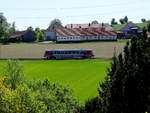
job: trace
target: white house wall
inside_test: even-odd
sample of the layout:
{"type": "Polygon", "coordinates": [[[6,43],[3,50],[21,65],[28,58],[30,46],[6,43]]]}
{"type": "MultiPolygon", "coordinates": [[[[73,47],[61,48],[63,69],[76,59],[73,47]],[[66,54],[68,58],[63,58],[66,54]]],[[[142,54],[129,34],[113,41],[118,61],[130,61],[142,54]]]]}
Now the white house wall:
{"type": "Polygon", "coordinates": [[[67,42],[72,41],[86,41],[99,40],[116,40],[117,38],[117,36],[57,36],[57,41],[60,42],[58,41],[62,42],[60,41],[67,41],[65,42],[69,41],[67,42]]]}

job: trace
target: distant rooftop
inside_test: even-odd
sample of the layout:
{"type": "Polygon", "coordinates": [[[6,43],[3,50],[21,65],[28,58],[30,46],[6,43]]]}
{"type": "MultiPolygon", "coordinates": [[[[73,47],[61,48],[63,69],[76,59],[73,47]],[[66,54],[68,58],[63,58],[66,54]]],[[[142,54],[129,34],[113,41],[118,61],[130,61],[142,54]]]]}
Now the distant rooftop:
{"type": "Polygon", "coordinates": [[[95,24],[87,23],[85,24],[68,24],[64,27],[69,28],[100,28],[104,27],[105,29],[109,31],[113,31],[113,28],[107,23],[103,23],[95,24]]]}

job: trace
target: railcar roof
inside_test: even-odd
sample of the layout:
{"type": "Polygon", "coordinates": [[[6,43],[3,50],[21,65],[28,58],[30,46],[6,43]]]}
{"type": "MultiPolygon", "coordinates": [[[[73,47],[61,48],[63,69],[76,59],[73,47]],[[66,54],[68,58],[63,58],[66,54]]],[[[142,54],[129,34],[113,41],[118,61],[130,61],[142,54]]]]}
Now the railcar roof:
{"type": "Polygon", "coordinates": [[[84,50],[88,51],[87,50],[93,51],[90,49],[60,49],[56,50],[45,50],[48,51],[52,52],[51,51],[53,52],[54,51],[86,51],[84,50]]]}

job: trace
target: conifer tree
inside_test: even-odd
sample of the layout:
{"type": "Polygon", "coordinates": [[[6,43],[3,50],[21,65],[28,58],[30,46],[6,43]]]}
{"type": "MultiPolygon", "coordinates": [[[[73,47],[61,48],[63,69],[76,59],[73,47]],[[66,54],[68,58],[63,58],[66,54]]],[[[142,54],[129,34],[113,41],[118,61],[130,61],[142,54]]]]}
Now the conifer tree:
{"type": "Polygon", "coordinates": [[[99,91],[99,95],[101,99],[101,109],[99,109],[99,113],[141,113],[150,112],[149,110],[150,102],[150,70],[149,72],[150,66],[150,39],[148,38],[147,37],[146,32],[147,31],[143,30],[143,36],[137,37],[132,37],[131,42],[127,42],[126,46],[124,48],[124,55],[120,54],[118,57],[114,57],[113,62],[106,78],[105,79],[104,83],[100,85],[99,91]]]}

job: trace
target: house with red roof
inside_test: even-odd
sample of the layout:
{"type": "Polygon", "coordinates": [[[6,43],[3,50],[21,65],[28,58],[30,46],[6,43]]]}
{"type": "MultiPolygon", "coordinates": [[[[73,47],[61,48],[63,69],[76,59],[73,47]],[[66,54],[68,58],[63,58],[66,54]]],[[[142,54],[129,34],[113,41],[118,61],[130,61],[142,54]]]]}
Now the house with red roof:
{"type": "Polygon", "coordinates": [[[110,25],[106,24],[92,24],[88,23],[90,24],[68,24],[64,27],[55,28],[51,30],[47,30],[46,33],[46,39],[49,40],[59,42],[74,42],[91,41],[116,41],[117,39],[117,34],[110,25]]]}
{"type": "Polygon", "coordinates": [[[117,33],[114,31],[108,31],[104,29],[106,28],[80,28],[82,27],[78,28],[72,28],[63,27],[55,29],[56,38],[56,42],[75,42],[90,41],[116,41],[117,39],[117,33]]]}

